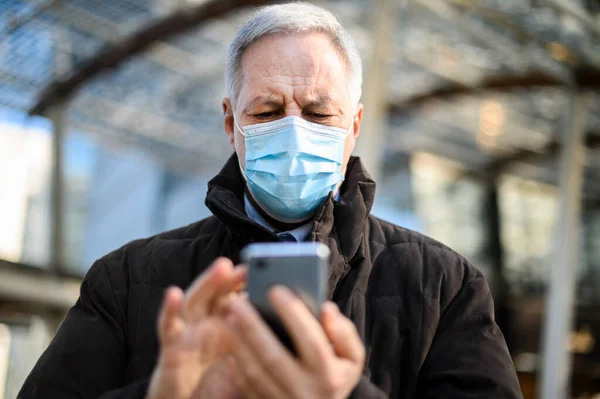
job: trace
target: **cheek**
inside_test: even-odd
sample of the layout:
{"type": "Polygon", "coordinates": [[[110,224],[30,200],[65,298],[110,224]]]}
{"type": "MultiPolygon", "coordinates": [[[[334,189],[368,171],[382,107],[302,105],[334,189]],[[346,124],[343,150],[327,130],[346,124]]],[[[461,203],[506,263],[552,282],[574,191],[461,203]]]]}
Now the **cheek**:
{"type": "Polygon", "coordinates": [[[245,137],[242,135],[236,132],[235,135],[235,144],[234,142],[235,150],[236,152],[241,165],[244,170],[245,168],[245,137]]]}
{"type": "Polygon", "coordinates": [[[353,135],[349,134],[344,144],[344,152],[342,168],[342,173],[346,173],[346,168],[349,161],[349,159],[353,151],[355,146],[356,140],[353,135]]]}
{"type": "Polygon", "coordinates": [[[344,145],[344,159],[346,162],[349,158],[355,147],[356,141],[356,140],[354,136],[355,135],[349,134],[346,139],[344,145]]]}

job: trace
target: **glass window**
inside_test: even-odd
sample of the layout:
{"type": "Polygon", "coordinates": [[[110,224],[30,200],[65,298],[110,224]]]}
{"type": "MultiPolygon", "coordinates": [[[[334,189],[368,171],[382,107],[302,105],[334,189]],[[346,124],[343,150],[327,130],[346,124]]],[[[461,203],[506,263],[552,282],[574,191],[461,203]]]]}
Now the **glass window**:
{"type": "Polygon", "coordinates": [[[51,139],[49,122],[42,118],[27,118],[23,113],[0,107],[0,221],[0,258],[14,262],[20,262],[42,267],[48,267],[49,251],[50,189],[51,139]]]}
{"type": "Polygon", "coordinates": [[[539,294],[544,288],[547,283],[550,270],[548,255],[552,244],[557,211],[558,192],[556,187],[515,176],[505,175],[500,180],[499,188],[502,234],[502,238],[505,257],[505,272],[510,287],[515,295],[539,294]]]}
{"type": "Polygon", "coordinates": [[[579,301],[585,304],[591,304],[596,305],[600,304],[600,294],[597,287],[600,283],[600,205],[597,200],[584,201],[583,212],[583,221],[581,241],[582,241],[582,267],[577,295],[579,301]]]}
{"type": "MultiPolygon", "coordinates": [[[[559,194],[558,189],[554,186],[506,174],[500,181],[500,199],[502,222],[502,238],[505,256],[505,271],[512,293],[519,296],[538,295],[546,291],[552,265],[552,255],[557,217],[559,194]]],[[[600,302],[600,297],[597,293],[597,284],[600,280],[600,211],[594,201],[583,201],[580,231],[580,249],[579,260],[576,268],[578,285],[576,299],[580,305],[600,302]]]]}
{"type": "Polygon", "coordinates": [[[463,255],[486,274],[487,279],[492,280],[490,260],[486,252],[487,230],[484,212],[485,200],[485,186],[480,182],[468,177],[460,164],[428,153],[416,153],[413,158],[411,165],[413,173],[413,185],[416,211],[422,223],[423,232],[433,238],[442,242],[463,255]]]}
{"type": "MultiPolygon", "coordinates": [[[[216,165],[214,170],[178,170],[162,161],[159,155],[151,155],[140,146],[99,144],[88,132],[68,131],[63,143],[64,183],[64,255],[63,270],[81,276],[96,259],[132,240],[146,237],[171,229],[181,227],[206,217],[210,214],[204,203],[208,182],[222,165],[216,165]]],[[[0,221],[0,259],[46,268],[50,265],[51,171],[52,135],[49,121],[42,118],[29,118],[24,113],[0,107],[0,221]]]]}
{"type": "Polygon", "coordinates": [[[209,212],[204,205],[204,201],[208,180],[213,177],[206,172],[186,173],[174,170],[161,161],[159,157],[151,155],[140,147],[100,145],[84,133],[69,134],[65,144],[65,206],[66,259],[69,271],[81,274],[97,259],[133,240],[148,237],[170,229],[184,226],[208,216],[209,212]]]}

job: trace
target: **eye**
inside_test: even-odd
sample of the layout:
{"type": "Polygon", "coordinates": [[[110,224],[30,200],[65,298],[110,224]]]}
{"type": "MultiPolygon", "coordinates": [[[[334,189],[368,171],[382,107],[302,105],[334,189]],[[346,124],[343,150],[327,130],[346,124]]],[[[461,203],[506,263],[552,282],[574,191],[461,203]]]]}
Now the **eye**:
{"type": "Polygon", "coordinates": [[[332,117],[332,115],[325,114],[319,113],[308,113],[308,117],[309,116],[316,119],[323,119],[332,117]]]}
{"type": "Polygon", "coordinates": [[[257,114],[252,115],[257,118],[269,118],[274,116],[275,114],[274,112],[270,111],[269,112],[265,112],[257,114]]]}
{"type": "Polygon", "coordinates": [[[268,111],[252,114],[252,117],[257,120],[271,120],[279,117],[282,115],[282,111],[278,110],[271,110],[273,111],[268,111]]]}

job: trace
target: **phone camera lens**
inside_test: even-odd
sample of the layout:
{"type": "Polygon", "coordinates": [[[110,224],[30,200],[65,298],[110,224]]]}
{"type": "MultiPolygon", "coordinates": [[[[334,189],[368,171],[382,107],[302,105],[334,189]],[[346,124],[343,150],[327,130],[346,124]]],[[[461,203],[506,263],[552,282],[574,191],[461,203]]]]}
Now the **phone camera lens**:
{"type": "Polygon", "coordinates": [[[259,269],[265,269],[267,266],[267,262],[265,260],[261,259],[257,261],[256,266],[259,269]]]}

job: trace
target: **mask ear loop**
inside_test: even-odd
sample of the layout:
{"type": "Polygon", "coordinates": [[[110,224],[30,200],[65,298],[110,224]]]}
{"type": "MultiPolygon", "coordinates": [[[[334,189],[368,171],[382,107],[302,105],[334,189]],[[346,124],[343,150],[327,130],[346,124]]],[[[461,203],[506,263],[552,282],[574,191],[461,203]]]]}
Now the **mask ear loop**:
{"type": "Polygon", "coordinates": [[[240,126],[238,125],[236,116],[235,115],[235,111],[233,114],[234,125],[238,130],[242,136],[246,137],[246,134],[240,126]]]}
{"type": "Polygon", "coordinates": [[[346,133],[346,137],[352,133],[354,129],[354,119],[356,118],[356,114],[353,107],[353,113],[352,111],[353,118],[352,116],[351,124],[349,128],[346,133]]]}
{"type": "MultiPolygon", "coordinates": [[[[346,132],[346,138],[353,132],[354,128],[354,120],[356,116],[356,115],[353,108],[353,115],[350,127],[348,129],[346,132]]],[[[339,192],[339,190],[345,179],[345,174],[347,171],[348,170],[343,171],[339,171],[342,173],[342,181],[339,182],[334,192],[337,196],[339,192]]],[[[346,169],[347,169],[347,165],[346,164],[346,169]]]]}
{"type": "MultiPolygon", "coordinates": [[[[237,122],[237,118],[235,116],[235,112],[233,113],[234,125],[242,136],[246,137],[246,135],[244,131],[239,126],[237,122]]],[[[238,165],[242,176],[245,181],[247,183],[247,179],[244,168],[242,167],[239,155],[238,156],[238,165]]],[[[235,131],[234,133],[234,141],[236,141],[235,136],[236,138],[235,131]]]]}

